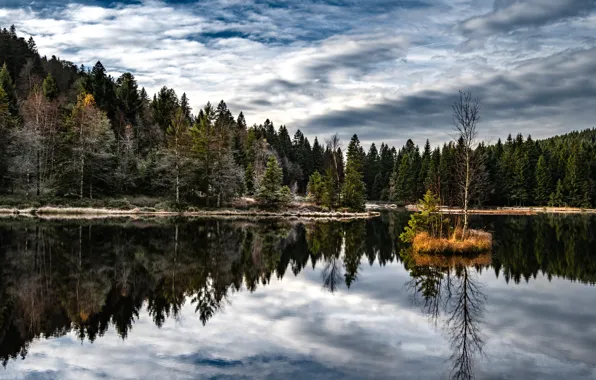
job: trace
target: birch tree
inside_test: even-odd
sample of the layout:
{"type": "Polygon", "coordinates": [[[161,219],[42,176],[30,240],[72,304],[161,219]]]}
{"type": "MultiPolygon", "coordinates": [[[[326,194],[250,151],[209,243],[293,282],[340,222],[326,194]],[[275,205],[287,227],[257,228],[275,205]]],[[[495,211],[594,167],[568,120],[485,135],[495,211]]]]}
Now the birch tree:
{"type": "Polygon", "coordinates": [[[14,166],[18,176],[24,179],[27,196],[34,180],[37,197],[41,194],[42,188],[51,178],[55,163],[56,137],[59,124],[59,113],[57,103],[48,99],[45,95],[41,86],[35,86],[28,97],[21,107],[21,112],[23,116],[24,125],[16,131],[15,142],[18,148],[14,166]]]}
{"type": "Polygon", "coordinates": [[[175,188],[175,195],[176,203],[179,204],[180,200],[180,190],[182,183],[182,172],[188,159],[188,150],[190,146],[190,133],[189,124],[183,109],[179,107],[171,121],[171,123],[166,132],[168,147],[173,157],[174,162],[175,188]]]}
{"type": "Polygon", "coordinates": [[[462,239],[465,238],[469,225],[469,205],[472,198],[477,195],[482,189],[484,170],[483,159],[477,151],[478,143],[478,138],[477,125],[480,120],[480,99],[472,97],[471,93],[465,93],[460,91],[459,97],[454,103],[452,107],[453,111],[453,121],[455,133],[454,139],[456,140],[458,147],[458,158],[456,167],[457,171],[456,175],[464,217],[462,239]]]}

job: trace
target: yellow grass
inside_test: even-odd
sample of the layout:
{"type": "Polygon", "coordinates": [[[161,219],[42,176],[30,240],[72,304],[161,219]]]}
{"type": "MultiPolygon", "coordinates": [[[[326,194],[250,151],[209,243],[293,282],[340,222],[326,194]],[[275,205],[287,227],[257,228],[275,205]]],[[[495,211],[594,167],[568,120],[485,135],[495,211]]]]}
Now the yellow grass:
{"type": "Polygon", "coordinates": [[[441,253],[460,254],[490,252],[492,248],[492,234],[488,232],[479,230],[469,230],[465,239],[461,238],[462,233],[461,229],[457,229],[451,238],[439,238],[431,237],[428,233],[424,232],[417,233],[412,243],[414,252],[423,254],[434,253],[432,254],[441,253]]]}
{"type": "Polygon", "coordinates": [[[432,254],[427,254],[416,252],[414,252],[411,257],[417,266],[429,266],[445,268],[464,267],[479,266],[477,265],[485,266],[490,265],[492,261],[492,254],[489,252],[472,255],[454,255],[432,254]]]}

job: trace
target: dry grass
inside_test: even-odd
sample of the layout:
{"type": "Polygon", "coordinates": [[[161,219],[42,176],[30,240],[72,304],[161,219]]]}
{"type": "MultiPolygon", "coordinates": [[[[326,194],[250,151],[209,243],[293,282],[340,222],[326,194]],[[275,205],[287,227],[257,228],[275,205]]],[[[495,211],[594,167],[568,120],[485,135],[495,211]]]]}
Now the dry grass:
{"type": "Polygon", "coordinates": [[[451,238],[437,238],[431,237],[427,232],[421,232],[416,235],[412,243],[413,249],[415,253],[424,254],[435,254],[439,253],[462,254],[490,252],[492,248],[492,234],[488,232],[479,230],[469,230],[467,237],[465,239],[461,239],[462,232],[461,229],[457,229],[451,238]]]}
{"type": "Polygon", "coordinates": [[[414,252],[411,257],[417,266],[430,266],[444,268],[479,266],[477,265],[485,266],[490,265],[492,261],[492,254],[489,252],[482,253],[475,255],[453,255],[433,254],[429,254],[414,252]]]}

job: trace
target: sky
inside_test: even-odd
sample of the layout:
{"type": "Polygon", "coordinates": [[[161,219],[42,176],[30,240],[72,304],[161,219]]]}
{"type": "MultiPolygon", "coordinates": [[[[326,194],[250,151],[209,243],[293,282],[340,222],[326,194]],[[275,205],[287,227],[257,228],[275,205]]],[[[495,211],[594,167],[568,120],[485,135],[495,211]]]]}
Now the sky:
{"type": "Polygon", "coordinates": [[[345,144],[355,132],[365,146],[383,141],[399,148],[409,137],[421,146],[427,138],[435,145],[452,139],[452,105],[459,91],[469,91],[482,102],[480,136],[491,143],[515,133],[541,138],[596,126],[596,0],[220,0],[134,1],[82,0],[76,3],[57,0],[0,0],[0,26],[16,25],[19,35],[33,36],[42,55],[53,56],[90,67],[99,59],[113,77],[130,70],[151,95],[165,85],[188,95],[195,112],[207,102],[225,101],[235,114],[243,111],[250,125],[270,118],[275,126],[286,125],[292,134],[299,129],[312,139],[339,133],[345,144]]]}

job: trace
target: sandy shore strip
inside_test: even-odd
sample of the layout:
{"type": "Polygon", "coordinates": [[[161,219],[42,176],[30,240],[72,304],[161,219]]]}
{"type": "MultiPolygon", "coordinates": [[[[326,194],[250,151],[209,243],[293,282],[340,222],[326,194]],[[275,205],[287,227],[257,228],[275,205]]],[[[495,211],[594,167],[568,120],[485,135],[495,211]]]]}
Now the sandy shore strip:
{"type": "Polygon", "coordinates": [[[28,208],[24,209],[12,208],[0,208],[0,216],[17,216],[47,218],[55,219],[60,218],[68,219],[85,218],[89,219],[94,218],[125,217],[126,216],[135,217],[171,217],[175,216],[192,217],[223,217],[231,219],[246,218],[269,218],[273,219],[277,218],[300,219],[366,219],[376,217],[381,214],[375,211],[359,212],[328,212],[291,210],[277,211],[255,210],[236,210],[224,209],[220,210],[186,211],[179,212],[173,211],[144,211],[137,208],[128,210],[122,209],[100,208],[72,207],[41,207],[39,208],[28,208]]]}

